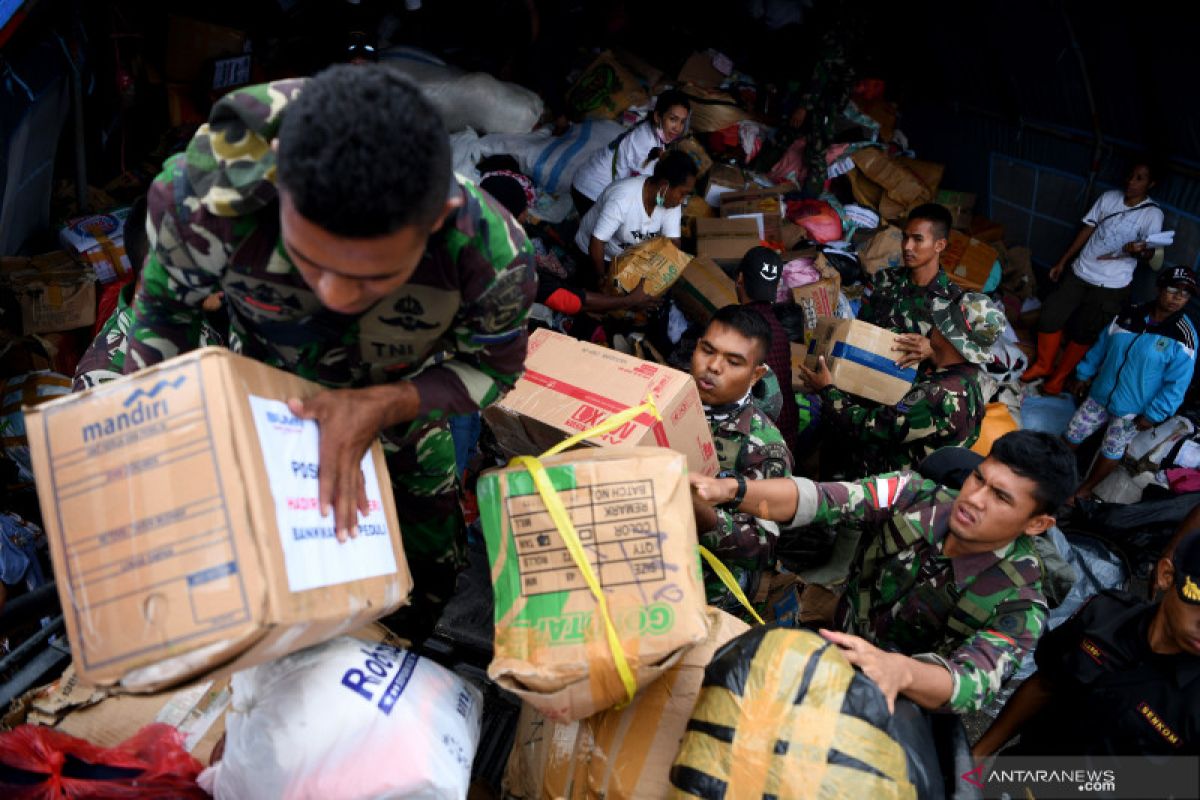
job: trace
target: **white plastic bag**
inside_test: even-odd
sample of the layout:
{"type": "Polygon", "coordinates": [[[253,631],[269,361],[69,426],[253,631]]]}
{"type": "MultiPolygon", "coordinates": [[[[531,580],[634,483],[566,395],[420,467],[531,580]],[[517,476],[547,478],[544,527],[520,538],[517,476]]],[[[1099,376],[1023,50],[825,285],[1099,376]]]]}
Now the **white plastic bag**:
{"type": "Polygon", "coordinates": [[[223,758],[200,775],[199,784],[218,799],[363,800],[370,798],[424,798],[432,800],[466,797],[473,758],[479,742],[482,699],[477,689],[440,665],[399,648],[349,637],[342,637],[234,675],[223,758]]]}

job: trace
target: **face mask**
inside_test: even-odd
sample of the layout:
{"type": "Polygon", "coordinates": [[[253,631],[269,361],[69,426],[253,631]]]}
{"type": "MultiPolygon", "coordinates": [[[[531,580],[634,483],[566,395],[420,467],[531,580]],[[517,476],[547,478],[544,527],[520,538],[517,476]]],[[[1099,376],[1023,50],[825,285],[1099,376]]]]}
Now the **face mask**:
{"type": "Polygon", "coordinates": [[[663,207],[665,204],[665,190],[661,190],[656,196],[656,205],[659,207],[663,207]]]}

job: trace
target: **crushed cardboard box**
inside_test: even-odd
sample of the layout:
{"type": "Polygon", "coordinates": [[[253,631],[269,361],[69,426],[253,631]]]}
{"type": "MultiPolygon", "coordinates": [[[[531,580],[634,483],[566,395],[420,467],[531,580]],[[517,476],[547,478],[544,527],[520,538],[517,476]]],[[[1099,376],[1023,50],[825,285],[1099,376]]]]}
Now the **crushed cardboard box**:
{"type": "Polygon", "coordinates": [[[708,635],[704,642],[687,651],[679,663],[660,678],[640,691],[628,708],[606,711],[575,723],[562,724],[548,721],[529,705],[522,706],[513,748],[504,777],[505,795],[522,800],[538,800],[548,797],[582,800],[595,797],[617,800],[667,797],[671,792],[669,773],[703,682],[705,668],[718,649],[750,627],[745,623],[718,609],[708,608],[708,635]]]}
{"type": "Polygon", "coordinates": [[[952,229],[947,246],[940,256],[941,265],[951,279],[967,290],[980,291],[988,282],[998,257],[996,249],[985,242],[971,238],[959,231],[952,229]]]}
{"type": "Polygon", "coordinates": [[[381,445],[374,444],[363,459],[370,513],[359,518],[359,537],[339,545],[329,517],[321,517],[317,495],[318,452],[316,423],[292,416],[285,400],[319,393],[319,386],[220,348],[203,348],[118,380],[25,411],[38,491],[76,670],[85,682],[133,691],[157,691],[212,672],[221,675],[315,644],[360,626],[399,607],[412,589],[381,445]]]}
{"type": "Polygon", "coordinates": [[[820,318],[814,336],[809,346],[805,364],[810,368],[817,368],[817,357],[824,356],[835,386],[842,391],[887,405],[894,405],[908,393],[916,376],[916,369],[896,367],[897,354],[893,350],[896,333],[861,321],[836,318],[820,318]]]}
{"type": "Polygon", "coordinates": [[[760,222],[753,218],[701,218],[696,221],[697,239],[696,247],[698,256],[710,258],[718,262],[726,262],[734,265],[739,264],[746,252],[760,243],[760,222]]]}
{"type": "MultiPolygon", "coordinates": [[[[542,459],[547,475],[567,510],[605,598],[620,643],[638,687],[646,687],[673,667],[690,648],[706,639],[705,590],[701,578],[686,459],[681,454],[659,448],[624,448],[576,451],[542,459]]],[[[554,721],[581,720],[627,699],[594,597],[527,471],[517,466],[484,473],[477,484],[480,515],[491,567],[495,601],[495,649],[488,676],[554,721]]]]}
{"type": "Polygon", "coordinates": [[[685,269],[673,288],[672,296],[682,312],[691,321],[706,324],[716,311],[726,306],[738,303],[736,284],[716,262],[707,257],[696,257],[685,269]]]}
{"type": "Polygon", "coordinates": [[[886,194],[881,198],[878,210],[883,219],[903,219],[919,204],[928,202],[936,193],[944,172],[944,165],[939,163],[907,158],[896,158],[896,163],[905,168],[917,177],[926,189],[919,198],[906,204],[894,200],[890,194],[886,194]]]}
{"type": "Polygon", "coordinates": [[[94,325],[96,309],[95,275],[91,267],[79,264],[65,252],[55,251],[30,258],[14,257],[0,257],[0,287],[9,289],[17,299],[20,308],[23,334],[53,333],[94,325]]]}
{"type": "Polygon", "coordinates": [[[589,445],[603,447],[640,444],[669,448],[684,454],[693,473],[714,475],[720,467],[694,379],[689,374],[544,329],[530,334],[524,374],[509,393],[482,412],[501,447],[511,455],[537,455],[571,435],[593,428],[614,414],[643,403],[650,394],[663,418],[659,422],[647,413],[606,434],[586,440],[589,445]]]}
{"type": "Polygon", "coordinates": [[[611,269],[613,286],[627,293],[632,292],[641,281],[645,280],[644,289],[646,293],[655,296],[663,294],[678,280],[693,257],[680,250],[668,238],[656,237],[628,249],[614,260],[611,269]]]}
{"type": "Polygon", "coordinates": [[[814,266],[822,275],[818,281],[792,289],[793,301],[813,317],[833,317],[838,307],[841,288],[841,277],[839,272],[829,264],[823,252],[817,256],[814,266]]]}

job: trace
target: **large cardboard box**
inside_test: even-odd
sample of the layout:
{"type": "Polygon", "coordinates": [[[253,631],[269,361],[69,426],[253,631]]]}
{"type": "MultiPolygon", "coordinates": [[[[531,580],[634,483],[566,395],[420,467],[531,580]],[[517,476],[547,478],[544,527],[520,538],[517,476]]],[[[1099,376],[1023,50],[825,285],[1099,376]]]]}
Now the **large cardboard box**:
{"type": "Polygon", "coordinates": [[[980,291],[988,280],[998,256],[996,249],[981,240],[971,238],[956,230],[952,229],[947,246],[940,256],[940,263],[951,279],[964,288],[973,291],[980,291]]]}
{"type": "Polygon", "coordinates": [[[837,309],[841,288],[841,274],[829,264],[823,253],[818,256],[814,265],[822,277],[816,282],[792,289],[793,301],[814,317],[833,317],[837,309]]]}
{"type": "Polygon", "coordinates": [[[26,410],[26,422],[41,505],[76,670],[84,681],[134,691],[156,691],[214,671],[220,675],[273,659],[349,631],[400,607],[412,589],[381,446],[375,443],[362,461],[371,513],[359,519],[359,537],[339,545],[331,518],[321,516],[317,497],[318,437],[316,422],[300,420],[287,411],[286,399],[317,394],[319,386],[219,348],[204,348],[111,383],[26,410]]]}
{"type": "Polygon", "coordinates": [[[820,318],[815,335],[809,346],[805,365],[816,368],[818,356],[824,356],[835,386],[840,390],[887,405],[894,405],[908,393],[917,374],[914,368],[899,368],[895,363],[898,354],[892,350],[896,335],[890,331],[861,321],[835,318],[820,318]]]}
{"type": "Polygon", "coordinates": [[[95,275],[91,268],[77,263],[65,252],[57,251],[30,258],[8,257],[0,258],[0,288],[6,288],[16,296],[20,308],[23,334],[51,333],[94,325],[96,306],[95,275]]]}
{"type": "Polygon", "coordinates": [[[780,244],[785,239],[782,230],[785,207],[783,196],[797,188],[794,184],[784,184],[776,186],[755,188],[741,191],[724,193],[720,196],[721,204],[721,216],[727,218],[748,215],[761,214],[763,221],[763,239],[780,244]]]}
{"type": "Polygon", "coordinates": [[[680,250],[669,239],[657,237],[631,247],[615,259],[611,268],[613,287],[627,293],[632,292],[643,279],[646,293],[656,296],[664,293],[678,280],[693,257],[680,250]]]}
{"type": "Polygon", "coordinates": [[[603,447],[639,444],[669,448],[686,455],[691,471],[713,476],[720,467],[695,383],[689,374],[544,329],[530,334],[524,374],[511,391],[483,412],[500,445],[512,455],[537,455],[571,435],[593,428],[615,413],[640,405],[650,394],[663,418],[660,423],[647,413],[606,434],[585,440],[588,445],[603,447]]]}
{"type": "Polygon", "coordinates": [[[894,200],[891,195],[886,194],[881,198],[878,208],[881,217],[886,220],[898,220],[906,217],[917,205],[929,201],[936,193],[944,172],[944,165],[936,162],[905,158],[896,158],[896,162],[916,176],[925,187],[927,191],[921,199],[904,203],[894,200]]]}
{"type": "Polygon", "coordinates": [[[653,683],[641,690],[628,707],[601,713],[575,723],[559,724],[546,720],[532,706],[524,705],[518,722],[515,740],[504,778],[505,795],[524,800],[538,800],[548,797],[582,800],[597,797],[618,800],[667,797],[672,792],[668,776],[701,688],[705,668],[717,650],[750,627],[745,623],[718,609],[708,608],[708,635],[704,642],[686,652],[678,664],[653,683]]]}
{"type": "MultiPolygon", "coordinates": [[[[659,448],[636,447],[572,452],[542,459],[543,465],[570,516],[602,592],[628,664],[640,688],[652,683],[678,662],[683,653],[707,637],[705,590],[701,578],[686,459],[681,454],[659,448]]],[[[495,649],[488,676],[556,722],[578,720],[610,708],[627,698],[595,599],[525,468],[509,468],[488,472],[478,482],[480,516],[490,562],[495,600],[495,649]]]]}
{"type": "Polygon", "coordinates": [[[761,240],[759,222],[752,218],[701,218],[696,221],[697,239],[697,255],[718,261],[737,265],[748,250],[759,245],[761,240]]]}
{"type": "Polygon", "coordinates": [[[76,255],[78,260],[91,266],[99,283],[108,283],[129,275],[131,271],[129,260],[124,247],[124,227],[130,208],[124,208],[108,213],[75,218],[67,221],[59,232],[59,240],[64,249],[76,255]]]}
{"type": "Polygon", "coordinates": [[[697,257],[687,266],[672,290],[672,296],[681,310],[691,321],[706,324],[716,311],[726,306],[739,303],[735,283],[714,260],[704,257],[697,257]]]}
{"type": "Polygon", "coordinates": [[[695,52],[685,62],[677,76],[679,83],[691,83],[701,86],[712,88],[719,87],[728,77],[732,68],[732,62],[725,56],[710,50],[705,52],[695,52]]]}

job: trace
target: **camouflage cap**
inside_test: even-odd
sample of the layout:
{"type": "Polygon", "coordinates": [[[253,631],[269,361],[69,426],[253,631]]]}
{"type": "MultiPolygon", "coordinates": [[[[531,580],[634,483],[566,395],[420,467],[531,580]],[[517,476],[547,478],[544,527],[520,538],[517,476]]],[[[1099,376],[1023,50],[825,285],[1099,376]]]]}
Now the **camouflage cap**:
{"type": "Polygon", "coordinates": [[[959,302],[934,310],[932,320],[939,331],[967,361],[976,364],[984,364],[991,360],[991,349],[1006,327],[1006,316],[986,295],[979,293],[964,293],[959,302]]]}

